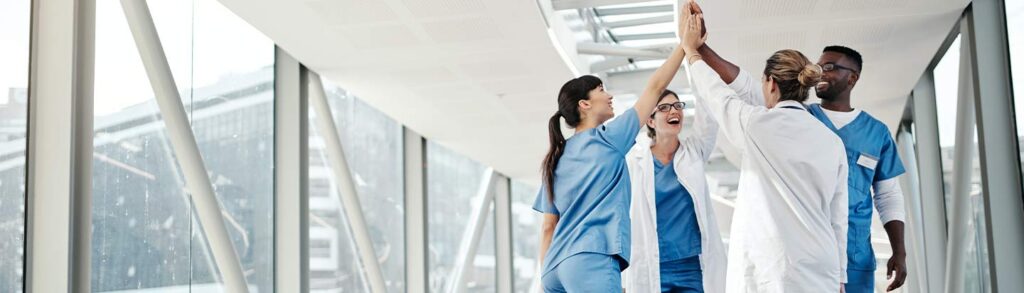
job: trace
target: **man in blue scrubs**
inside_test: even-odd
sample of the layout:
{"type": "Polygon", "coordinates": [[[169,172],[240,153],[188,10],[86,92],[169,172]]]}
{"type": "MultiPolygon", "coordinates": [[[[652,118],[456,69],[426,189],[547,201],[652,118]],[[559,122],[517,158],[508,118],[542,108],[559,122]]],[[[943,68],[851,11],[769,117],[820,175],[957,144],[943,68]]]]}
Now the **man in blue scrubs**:
{"type": "MultiPolygon", "coordinates": [[[[876,208],[889,238],[893,254],[887,263],[887,275],[892,281],[887,290],[891,291],[902,286],[906,278],[906,252],[904,242],[904,222],[905,216],[903,198],[897,178],[904,170],[893,139],[886,125],[860,109],[852,108],[850,102],[851,91],[859,79],[862,66],[862,57],[857,51],[841,46],[830,46],[825,48],[817,64],[823,68],[823,80],[816,87],[817,96],[822,99],[821,104],[813,104],[808,107],[810,112],[838,135],[845,144],[849,166],[849,220],[847,254],[848,260],[846,293],[874,292],[875,255],[871,246],[871,226],[872,208],[876,208]]],[[[706,63],[712,67],[726,83],[740,95],[760,95],[759,81],[721,57],[705,44],[699,51],[706,63]]],[[[764,99],[758,96],[746,100],[757,102],[764,99]]]]}
{"type": "Polygon", "coordinates": [[[843,46],[828,46],[823,51],[818,63],[823,69],[823,79],[816,87],[816,94],[823,102],[809,106],[811,113],[837,134],[844,142],[850,167],[848,180],[850,204],[848,240],[848,275],[847,292],[873,292],[876,263],[870,240],[872,207],[877,208],[891,243],[893,254],[887,265],[887,272],[890,277],[894,271],[897,275],[887,290],[892,290],[901,286],[906,276],[906,253],[903,241],[904,227],[904,207],[897,177],[905,172],[897,152],[897,148],[886,125],[863,111],[851,107],[850,100],[851,93],[859,78],[862,66],[862,57],[857,51],[843,46]]]}

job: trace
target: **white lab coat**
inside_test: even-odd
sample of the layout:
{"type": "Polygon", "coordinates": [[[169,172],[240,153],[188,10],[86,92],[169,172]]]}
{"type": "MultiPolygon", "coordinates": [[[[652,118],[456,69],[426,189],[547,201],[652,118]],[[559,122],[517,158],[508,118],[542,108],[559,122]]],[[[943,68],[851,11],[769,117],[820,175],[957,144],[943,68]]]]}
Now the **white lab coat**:
{"type": "Polygon", "coordinates": [[[743,154],[738,194],[732,222],[726,292],[838,292],[840,283],[846,281],[846,252],[848,219],[847,164],[843,143],[836,135],[808,112],[802,104],[792,101],[784,101],[769,109],[743,102],[706,63],[697,60],[689,69],[699,98],[708,105],[710,112],[722,127],[725,135],[743,154]]]}
{"type": "MultiPolygon", "coordinates": [[[[723,292],[725,287],[726,255],[713,207],[705,176],[704,167],[714,148],[718,129],[717,123],[711,119],[706,106],[698,100],[694,123],[694,133],[688,137],[680,137],[680,144],[673,157],[673,166],[679,182],[690,193],[701,237],[701,248],[700,261],[702,270],[704,291],[710,293],[723,292]]],[[[650,148],[652,141],[643,129],[638,137],[637,142],[627,155],[626,161],[630,174],[632,192],[630,213],[631,219],[631,257],[630,266],[622,274],[622,283],[627,293],[640,292],[660,292],[660,261],[657,228],[657,211],[656,207],[653,157],[650,148]]]]}

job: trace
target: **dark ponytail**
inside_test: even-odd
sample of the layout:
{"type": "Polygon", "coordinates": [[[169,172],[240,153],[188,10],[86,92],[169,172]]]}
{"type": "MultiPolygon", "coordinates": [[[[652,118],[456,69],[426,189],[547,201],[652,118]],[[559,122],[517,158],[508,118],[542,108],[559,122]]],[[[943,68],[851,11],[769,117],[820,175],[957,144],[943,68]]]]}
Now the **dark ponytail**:
{"type": "Polygon", "coordinates": [[[581,117],[578,107],[579,100],[588,100],[590,91],[597,88],[604,83],[598,78],[590,75],[586,75],[571,80],[565,83],[560,90],[558,97],[558,110],[549,119],[548,127],[550,148],[542,164],[542,171],[543,181],[546,186],[549,200],[554,203],[554,191],[555,171],[561,157],[564,152],[566,141],[562,133],[560,119],[564,118],[568,126],[573,127],[577,126],[581,122],[581,117]]]}
{"type": "Polygon", "coordinates": [[[543,162],[543,176],[547,190],[549,201],[553,202],[554,196],[553,186],[554,182],[554,171],[560,158],[564,151],[565,139],[561,131],[561,124],[560,122],[561,114],[557,112],[549,119],[548,131],[549,133],[550,147],[551,147],[543,162]]]}

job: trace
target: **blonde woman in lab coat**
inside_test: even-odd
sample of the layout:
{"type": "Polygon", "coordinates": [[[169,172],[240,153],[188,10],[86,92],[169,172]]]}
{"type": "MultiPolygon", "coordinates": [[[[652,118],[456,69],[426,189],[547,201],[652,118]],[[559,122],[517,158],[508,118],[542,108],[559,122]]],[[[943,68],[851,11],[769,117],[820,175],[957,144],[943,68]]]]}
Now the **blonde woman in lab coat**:
{"type": "Polygon", "coordinates": [[[646,134],[640,136],[626,158],[632,184],[631,214],[632,243],[634,253],[631,267],[623,272],[623,286],[627,292],[723,292],[725,284],[726,258],[703,168],[714,148],[718,126],[701,102],[696,105],[693,134],[687,137],[679,137],[683,124],[683,110],[685,105],[673,91],[665,90],[646,125],[646,134]]]}
{"type": "Polygon", "coordinates": [[[726,292],[839,292],[846,281],[846,258],[848,199],[846,155],[842,140],[810,114],[803,103],[808,97],[809,91],[821,78],[822,70],[796,50],[781,50],[768,57],[761,80],[766,106],[756,106],[740,99],[701,58],[697,51],[707,37],[701,35],[698,21],[690,21],[681,38],[687,64],[699,101],[704,103],[721,126],[725,135],[743,154],[738,194],[731,230],[726,292]]]}

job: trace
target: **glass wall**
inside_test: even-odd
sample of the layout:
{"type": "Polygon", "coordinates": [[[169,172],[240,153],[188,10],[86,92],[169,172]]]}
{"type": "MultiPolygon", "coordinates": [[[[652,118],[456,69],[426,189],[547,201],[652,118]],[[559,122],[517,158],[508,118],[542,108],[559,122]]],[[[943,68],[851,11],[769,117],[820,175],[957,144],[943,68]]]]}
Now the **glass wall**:
{"type": "Polygon", "coordinates": [[[1015,115],[1018,140],[1018,145],[1020,148],[1022,171],[1022,175],[1024,175],[1024,145],[1024,0],[1005,0],[1005,9],[1007,16],[1007,34],[1009,43],[1010,59],[1010,66],[1012,81],[1013,94],[1015,101],[1015,115]]]}
{"type": "MultiPolygon", "coordinates": [[[[456,266],[455,262],[461,252],[460,248],[467,230],[471,228],[471,217],[473,210],[480,207],[475,206],[478,189],[482,183],[485,166],[428,140],[427,147],[427,170],[428,256],[429,286],[431,292],[442,292],[449,281],[456,266]]],[[[496,292],[495,259],[493,213],[487,212],[488,217],[473,265],[465,269],[464,280],[469,292],[496,292]]],[[[488,209],[493,210],[493,203],[488,209]]]]}
{"type": "Polygon", "coordinates": [[[0,106],[0,265],[0,292],[23,292],[24,271],[25,217],[25,178],[27,118],[27,91],[28,83],[31,0],[5,0],[0,3],[0,65],[0,106]]]}
{"type": "Polygon", "coordinates": [[[514,292],[530,292],[531,285],[536,282],[535,278],[538,274],[539,265],[538,260],[539,253],[540,227],[543,215],[533,210],[532,205],[538,193],[538,188],[518,181],[512,181],[511,188],[512,229],[513,253],[513,286],[514,292]]]}
{"type": "Polygon", "coordinates": [[[969,168],[971,178],[969,192],[969,210],[967,247],[962,253],[967,253],[964,274],[965,287],[962,292],[988,292],[988,263],[985,233],[984,207],[982,199],[982,188],[976,130],[971,145],[967,146],[973,154],[972,159],[966,162],[956,161],[954,157],[958,141],[956,135],[957,109],[965,106],[958,104],[958,100],[961,73],[960,62],[965,56],[961,56],[961,40],[958,36],[933,70],[936,92],[936,106],[938,113],[939,134],[947,217],[953,217],[953,197],[963,195],[953,195],[955,169],[969,168]]]}
{"type": "MultiPolygon", "coordinates": [[[[381,112],[371,107],[339,87],[327,84],[325,91],[351,173],[353,177],[372,240],[389,292],[405,292],[405,277],[403,149],[401,125],[381,112]]],[[[312,292],[370,292],[359,259],[359,255],[342,207],[336,181],[328,162],[325,142],[315,126],[315,111],[310,110],[309,192],[310,224],[310,286],[312,292]]]]}
{"type": "MultiPolygon", "coordinates": [[[[99,292],[158,288],[162,291],[179,292],[217,290],[220,279],[200,223],[196,217],[154,96],[119,1],[97,1],[93,183],[92,291],[99,292]]],[[[274,47],[271,41],[214,0],[175,1],[153,0],[148,3],[194,134],[223,212],[223,218],[251,291],[273,291],[273,216],[273,145],[273,73],[274,47]]]]}

